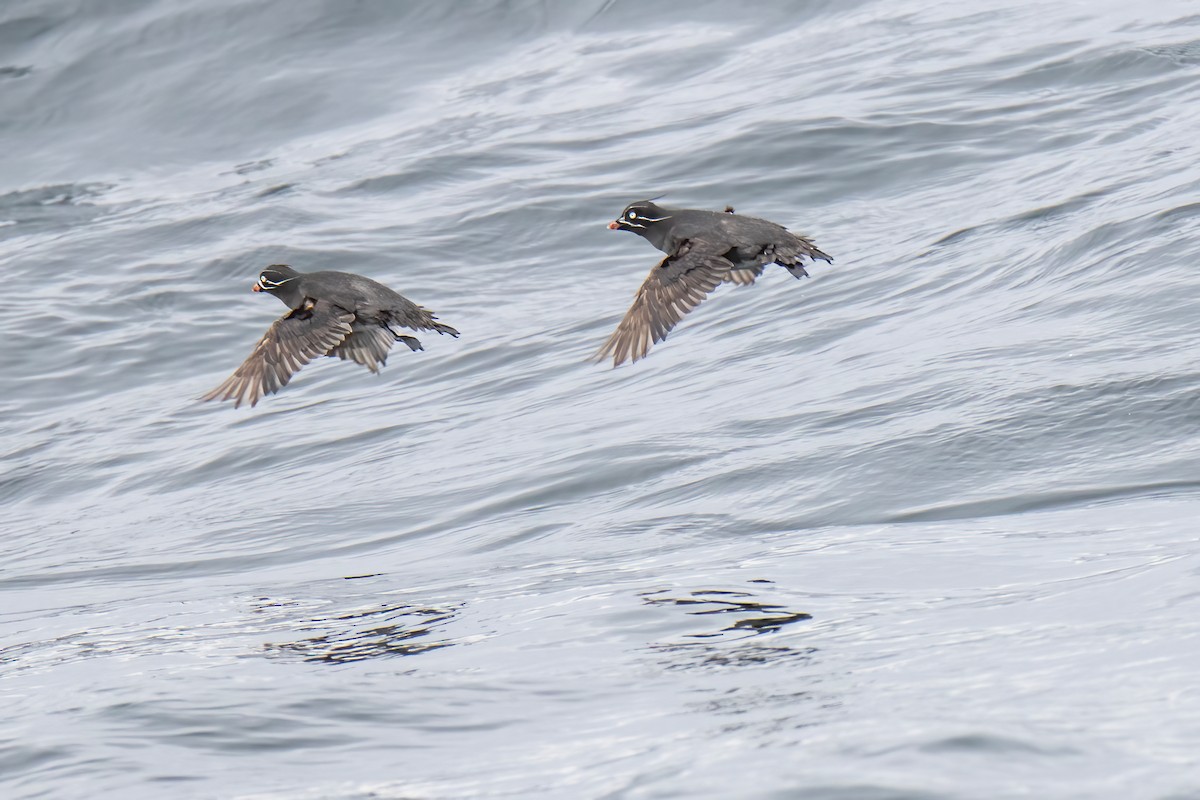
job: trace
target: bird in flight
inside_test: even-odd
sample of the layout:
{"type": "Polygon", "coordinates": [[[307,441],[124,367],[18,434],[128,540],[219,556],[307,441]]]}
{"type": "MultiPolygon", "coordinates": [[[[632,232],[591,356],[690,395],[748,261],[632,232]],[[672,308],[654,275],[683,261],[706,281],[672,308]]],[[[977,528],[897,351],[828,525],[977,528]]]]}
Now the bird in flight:
{"type": "Polygon", "coordinates": [[[322,355],[355,361],[376,374],[395,342],[402,342],[414,351],[424,349],[417,338],[395,332],[393,325],[416,331],[427,330],[458,337],[458,330],[438,322],[433,314],[380,283],[352,273],[329,271],[301,273],[289,266],[277,264],[264,268],[251,289],[275,295],[291,310],[274,322],[260,340],[251,354],[231,376],[201,399],[206,400],[233,400],[235,408],[246,402],[253,406],[264,396],[279,391],[303,365],[322,355]]]}
{"type": "Polygon", "coordinates": [[[779,264],[797,278],[808,276],[802,260],[833,262],[831,257],[816,247],[810,239],[789,232],[786,228],[765,220],[739,215],[727,206],[724,212],[661,207],[650,201],[638,201],[627,206],[619,217],[608,224],[609,229],[631,231],[641,236],[667,255],[644,280],[623,320],[595,356],[596,360],[613,359],[614,368],[628,360],[635,362],[646,356],[652,344],[663,341],[675,325],[723,281],[743,285],[753,284],[769,263],[779,264]]]}

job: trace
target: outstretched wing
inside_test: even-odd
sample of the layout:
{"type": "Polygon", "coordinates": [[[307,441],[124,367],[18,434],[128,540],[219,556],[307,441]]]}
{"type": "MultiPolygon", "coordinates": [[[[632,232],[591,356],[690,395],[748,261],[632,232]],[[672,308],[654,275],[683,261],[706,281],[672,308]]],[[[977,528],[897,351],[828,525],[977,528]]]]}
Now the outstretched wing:
{"type": "Polygon", "coordinates": [[[597,361],[613,357],[614,368],[628,360],[636,361],[646,356],[651,345],[665,339],[669,331],[689,312],[730,275],[733,264],[721,254],[720,250],[700,240],[685,240],[673,255],[667,257],[654,268],[639,289],[632,305],[611,336],[594,356],[597,361]]]}
{"type": "Polygon", "coordinates": [[[314,358],[325,355],[340,344],[352,331],[350,324],[355,314],[323,301],[308,301],[301,308],[292,311],[274,322],[242,365],[220,385],[204,396],[203,400],[234,400],[235,408],[248,401],[252,407],[265,395],[275,393],[289,382],[293,374],[314,358]]]}
{"type": "Polygon", "coordinates": [[[357,327],[339,344],[330,350],[328,354],[346,360],[350,360],[367,367],[372,373],[377,373],[380,366],[385,365],[387,356],[393,343],[397,340],[397,336],[383,326],[357,327]]]}

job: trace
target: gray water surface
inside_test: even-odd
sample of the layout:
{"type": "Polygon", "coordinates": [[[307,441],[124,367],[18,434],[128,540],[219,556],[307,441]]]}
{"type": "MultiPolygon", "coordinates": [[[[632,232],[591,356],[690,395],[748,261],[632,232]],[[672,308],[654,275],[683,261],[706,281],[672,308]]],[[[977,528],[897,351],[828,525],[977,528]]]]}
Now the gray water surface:
{"type": "Polygon", "coordinates": [[[29,2],[0,4],[0,272],[7,284],[0,394],[2,537],[0,588],[0,793],[4,798],[822,798],[1200,798],[1200,368],[1196,353],[1200,252],[1200,14],[1193,1],[660,3],[29,2]],[[836,260],[800,282],[773,268],[753,288],[722,287],[644,361],[615,370],[589,362],[659,255],[640,238],[604,228],[627,202],[666,192],[665,203],[761,215],[809,235],[836,260]],[[381,375],[325,358],[253,409],[197,401],[243,360],[283,306],[248,290],[261,265],[366,273],[434,310],[463,337],[424,336],[425,352],[396,351],[381,375]]]}

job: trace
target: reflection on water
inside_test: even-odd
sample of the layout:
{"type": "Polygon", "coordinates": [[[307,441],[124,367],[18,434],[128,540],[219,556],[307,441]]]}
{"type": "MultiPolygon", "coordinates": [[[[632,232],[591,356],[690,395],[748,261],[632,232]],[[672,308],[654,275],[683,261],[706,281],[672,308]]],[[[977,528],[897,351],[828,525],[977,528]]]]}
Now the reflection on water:
{"type": "Polygon", "coordinates": [[[414,606],[382,604],[378,607],[329,617],[314,617],[296,629],[317,634],[289,642],[264,643],[264,648],[268,655],[279,657],[294,657],[305,661],[341,664],[388,656],[411,656],[450,646],[452,641],[427,638],[454,618],[456,610],[414,606]]]}
{"type": "Polygon", "coordinates": [[[746,645],[724,648],[695,644],[691,645],[677,644],[660,644],[650,646],[655,651],[680,656],[664,666],[667,670],[681,669],[763,666],[784,661],[811,661],[817,651],[815,647],[800,648],[785,646],[746,645]]]}
{"type": "Polygon", "coordinates": [[[724,637],[727,633],[737,631],[748,631],[754,634],[773,633],[788,625],[813,618],[808,613],[791,611],[781,605],[756,601],[753,594],[743,591],[721,590],[696,590],[684,597],[672,597],[664,590],[641,594],[645,603],[656,605],[695,606],[686,613],[695,616],[705,616],[718,615],[729,624],[719,630],[687,634],[686,638],[704,639],[724,637]]]}
{"type": "Polygon", "coordinates": [[[679,597],[666,589],[641,594],[643,602],[650,605],[684,607],[688,616],[710,618],[721,627],[679,634],[679,641],[653,644],[651,650],[672,655],[671,663],[664,666],[668,669],[682,669],[756,666],[784,660],[811,659],[817,648],[766,644],[756,637],[779,632],[786,626],[813,618],[809,613],[791,610],[780,604],[762,601],[750,592],[738,590],[707,589],[693,591],[679,597]]]}

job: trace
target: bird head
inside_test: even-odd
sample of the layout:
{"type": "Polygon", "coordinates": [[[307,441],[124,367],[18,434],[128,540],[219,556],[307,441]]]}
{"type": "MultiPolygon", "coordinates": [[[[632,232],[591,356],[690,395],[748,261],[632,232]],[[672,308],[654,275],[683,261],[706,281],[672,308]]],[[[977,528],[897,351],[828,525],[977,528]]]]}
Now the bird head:
{"type": "Polygon", "coordinates": [[[631,231],[643,236],[657,224],[671,218],[671,213],[648,200],[633,203],[626,207],[617,219],[609,223],[608,228],[612,230],[624,230],[631,231]]]}
{"type": "Polygon", "coordinates": [[[287,285],[299,276],[298,272],[287,265],[275,264],[264,268],[252,288],[254,292],[266,292],[274,294],[292,288],[287,285]]]}

